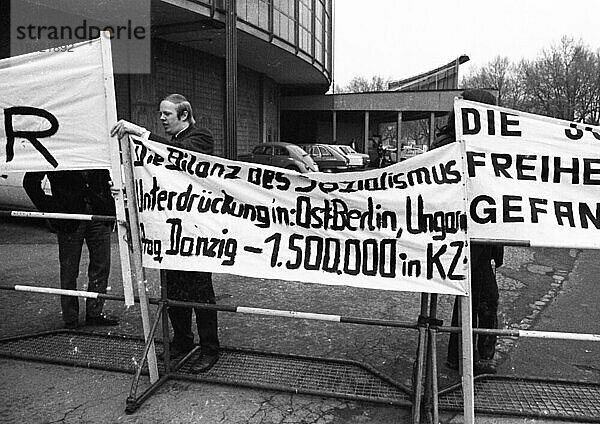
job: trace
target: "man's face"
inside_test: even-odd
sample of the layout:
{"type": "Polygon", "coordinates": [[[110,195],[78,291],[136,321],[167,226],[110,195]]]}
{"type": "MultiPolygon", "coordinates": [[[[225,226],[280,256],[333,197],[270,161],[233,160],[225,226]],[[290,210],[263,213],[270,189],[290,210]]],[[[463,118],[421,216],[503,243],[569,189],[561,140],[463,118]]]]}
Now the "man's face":
{"type": "Polygon", "coordinates": [[[181,119],[177,117],[176,105],[175,104],[165,100],[160,103],[160,120],[167,134],[172,136],[177,134],[188,126],[188,122],[183,119],[187,119],[187,113],[188,112],[184,111],[181,117],[181,119]]]}

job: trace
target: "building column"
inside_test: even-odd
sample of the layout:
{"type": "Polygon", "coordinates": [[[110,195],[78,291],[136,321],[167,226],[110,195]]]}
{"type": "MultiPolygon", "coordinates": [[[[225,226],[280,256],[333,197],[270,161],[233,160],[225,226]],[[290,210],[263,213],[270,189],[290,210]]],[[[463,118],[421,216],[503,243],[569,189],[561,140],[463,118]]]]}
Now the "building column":
{"type": "Polygon", "coordinates": [[[262,73],[259,78],[259,99],[258,103],[259,107],[259,126],[260,142],[267,142],[267,129],[265,111],[265,100],[266,102],[264,78],[266,77],[262,73]]]}
{"type": "Polygon", "coordinates": [[[226,21],[225,32],[226,43],[225,62],[226,84],[225,131],[224,156],[228,159],[237,159],[237,50],[237,11],[236,0],[226,0],[226,21]]]}
{"type": "Polygon", "coordinates": [[[402,111],[398,111],[397,114],[397,128],[396,140],[397,155],[396,155],[398,162],[400,158],[401,149],[402,145],[401,141],[402,133],[402,111]]]}
{"type": "Polygon", "coordinates": [[[429,138],[428,149],[429,149],[435,138],[435,113],[431,111],[429,121],[429,138]]]}
{"type": "Polygon", "coordinates": [[[363,152],[368,154],[368,148],[369,128],[369,111],[365,111],[364,118],[364,131],[363,148],[363,152]]]}
{"type": "Polygon", "coordinates": [[[337,144],[337,112],[335,111],[333,111],[332,116],[332,140],[333,144],[337,144]]]}

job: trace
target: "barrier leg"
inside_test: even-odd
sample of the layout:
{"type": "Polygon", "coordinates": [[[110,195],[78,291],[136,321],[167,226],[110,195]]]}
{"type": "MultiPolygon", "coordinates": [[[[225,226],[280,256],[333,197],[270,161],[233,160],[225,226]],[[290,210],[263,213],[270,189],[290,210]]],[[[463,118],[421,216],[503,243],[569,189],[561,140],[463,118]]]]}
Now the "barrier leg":
{"type": "Polygon", "coordinates": [[[470,296],[459,296],[461,315],[462,339],[462,383],[464,406],[463,404],[464,424],[473,424],[475,416],[474,407],[474,392],[473,369],[473,349],[472,314],[472,306],[470,296]]]}
{"type": "Polygon", "coordinates": [[[428,334],[427,371],[426,375],[425,400],[428,421],[437,424],[439,421],[438,402],[437,359],[437,326],[443,324],[437,318],[437,294],[432,294],[430,301],[428,334]]]}
{"type": "Polygon", "coordinates": [[[170,345],[169,324],[168,311],[167,294],[166,279],[165,270],[160,270],[161,298],[164,305],[164,310],[162,316],[163,345],[163,358],[165,373],[169,374],[171,370],[170,359],[170,345]]]}
{"type": "Polygon", "coordinates": [[[425,293],[421,293],[421,310],[419,318],[419,333],[417,353],[417,357],[413,374],[413,410],[412,412],[413,424],[418,424],[420,421],[424,370],[427,345],[427,332],[426,321],[428,310],[429,294],[425,293]]]}
{"type": "Polygon", "coordinates": [[[136,398],[136,394],[144,364],[146,363],[151,346],[153,346],[155,334],[162,316],[163,318],[166,314],[166,304],[162,301],[159,305],[153,324],[145,344],[143,355],[137,368],[136,373],[133,379],[129,395],[126,400],[126,413],[130,414],[136,411],[143,402],[146,399],[169,378],[169,373],[167,373],[149,386],[140,397],[136,398]]]}

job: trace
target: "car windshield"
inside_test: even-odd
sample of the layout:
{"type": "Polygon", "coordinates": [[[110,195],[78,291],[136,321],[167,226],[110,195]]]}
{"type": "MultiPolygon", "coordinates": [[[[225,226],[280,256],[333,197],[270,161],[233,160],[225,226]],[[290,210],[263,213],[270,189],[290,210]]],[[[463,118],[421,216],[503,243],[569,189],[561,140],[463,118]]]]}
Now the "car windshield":
{"type": "Polygon", "coordinates": [[[348,146],[339,146],[340,150],[345,153],[347,154],[351,154],[356,153],[352,147],[348,146]]]}
{"type": "Polygon", "coordinates": [[[265,146],[258,146],[253,149],[252,153],[256,155],[262,155],[266,154],[267,147],[265,146]]]}
{"type": "Polygon", "coordinates": [[[288,146],[289,150],[292,152],[297,154],[301,156],[308,156],[308,153],[298,146],[292,145],[293,146],[288,146]]]}
{"type": "Polygon", "coordinates": [[[288,156],[288,152],[286,148],[282,146],[275,146],[274,149],[274,155],[281,156],[288,156]]]}
{"type": "Polygon", "coordinates": [[[323,157],[333,157],[333,154],[326,148],[322,146],[317,146],[318,149],[323,157]]]}

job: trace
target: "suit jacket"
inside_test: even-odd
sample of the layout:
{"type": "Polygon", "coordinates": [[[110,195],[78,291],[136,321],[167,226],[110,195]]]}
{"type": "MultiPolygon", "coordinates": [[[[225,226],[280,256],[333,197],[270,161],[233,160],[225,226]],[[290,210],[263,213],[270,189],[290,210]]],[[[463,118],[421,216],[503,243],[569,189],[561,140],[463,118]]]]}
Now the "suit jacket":
{"type": "MultiPolygon", "coordinates": [[[[171,270],[161,270],[161,279],[166,280],[170,291],[169,298],[176,299],[193,301],[215,303],[214,292],[212,286],[212,276],[211,272],[171,270]]],[[[194,123],[170,140],[152,133],[148,136],[150,140],[200,153],[209,154],[213,154],[214,148],[214,141],[212,133],[207,128],[198,127],[194,123]]],[[[216,311],[214,320],[216,320],[216,311]]]]}
{"type": "MultiPolygon", "coordinates": [[[[110,189],[110,175],[108,170],[90,170],[88,171],[68,171],[34,172],[26,173],[23,182],[24,188],[35,206],[42,212],[88,214],[115,216],[115,205],[110,189]],[[46,174],[51,184],[52,195],[48,195],[43,191],[41,183],[46,174]]],[[[53,224],[59,231],[73,232],[77,227],[79,220],[64,220],[54,220],[53,224]]]]}
{"type": "Polygon", "coordinates": [[[209,129],[192,124],[170,140],[152,133],[148,136],[150,140],[200,153],[209,154],[213,154],[214,148],[214,141],[212,133],[209,129]]]}

